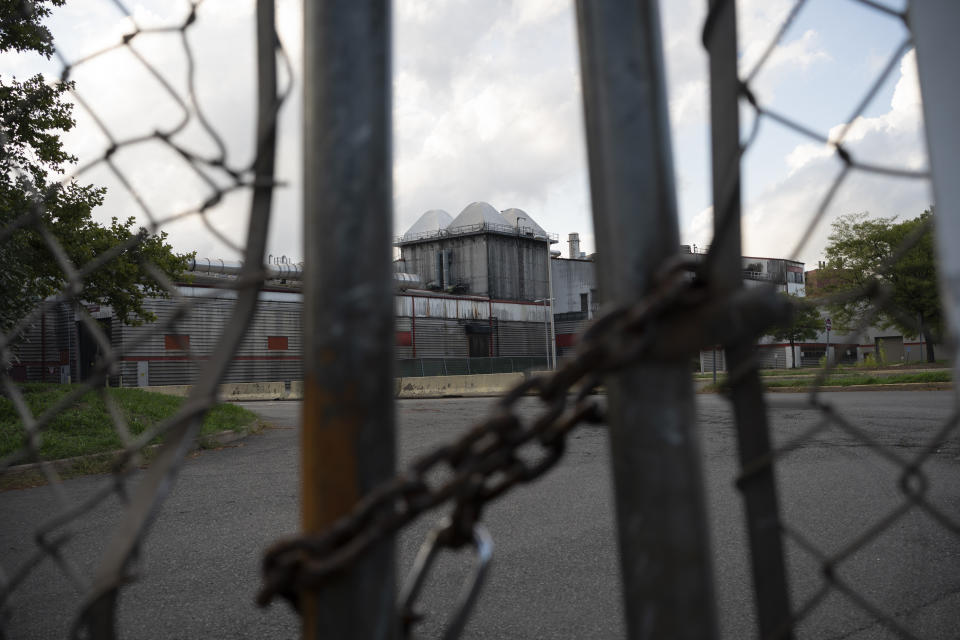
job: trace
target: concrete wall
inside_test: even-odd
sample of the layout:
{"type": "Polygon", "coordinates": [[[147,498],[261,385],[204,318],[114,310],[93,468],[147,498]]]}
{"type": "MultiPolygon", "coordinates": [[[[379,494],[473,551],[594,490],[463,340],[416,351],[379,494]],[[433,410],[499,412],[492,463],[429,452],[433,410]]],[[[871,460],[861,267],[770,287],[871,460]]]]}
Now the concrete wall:
{"type": "Polygon", "coordinates": [[[595,265],[591,260],[552,258],[551,263],[554,304],[554,314],[561,314],[582,311],[581,304],[581,294],[587,294],[588,298],[587,312],[588,318],[592,318],[597,286],[595,265]]]}
{"type": "MultiPolygon", "coordinates": [[[[285,382],[253,382],[251,383],[232,383],[220,385],[218,389],[218,398],[222,401],[240,401],[263,400],[295,399],[287,389],[285,382]]],[[[163,385],[142,387],[146,391],[181,397],[185,397],[189,395],[193,385],[163,385]]],[[[295,397],[302,398],[302,382],[299,382],[297,388],[299,395],[295,397]]],[[[293,383],[290,388],[293,390],[293,383]]]]}
{"type": "Polygon", "coordinates": [[[545,240],[498,233],[479,233],[470,235],[448,237],[400,246],[404,269],[419,276],[424,286],[439,285],[439,276],[437,266],[437,252],[449,250],[452,280],[445,277],[444,290],[452,284],[461,284],[465,294],[487,296],[494,299],[530,301],[547,297],[547,267],[548,245],[545,240]]]}
{"type": "MultiPolygon", "coordinates": [[[[457,396],[494,396],[499,395],[510,389],[523,380],[526,374],[521,373],[500,373],[496,374],[460,375],[406,378],[395,378],[396,389],[394,394],[399,398],[427,398],[457,396]]],[[[303,381],[293,381],[288,384],[283,382],[237,383],[221,385],[218,391],[218,397],[223,401],[286,400],[299,400],[303,398],[303,381]]],[[[182,397],[187,397],[192,389],[192,385],[167,385],[147,387],[143,390],[182,397]]]]}
{"type": "Polygon", "coordinates": [[[494,299],[531,301],[548,297],[548,245],[546,241],[514,236],[490,234],[487,236],[490,295],[494,299]]]}
{"type": "Polygon", "coordinates": [[[465,375],[405,378],[396,380],[397,387],[396,396],[400,398],[420,398],[462,396],[484,396],[499,395],[516,385],[524,379],[524,373],[503,373],[499,374],[465,375]]]}

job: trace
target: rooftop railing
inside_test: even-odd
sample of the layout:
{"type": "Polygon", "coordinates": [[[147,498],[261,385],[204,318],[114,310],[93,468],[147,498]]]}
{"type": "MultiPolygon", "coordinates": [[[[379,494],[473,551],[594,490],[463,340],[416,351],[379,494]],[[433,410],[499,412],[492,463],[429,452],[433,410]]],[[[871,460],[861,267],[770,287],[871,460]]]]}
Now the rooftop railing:
{"type": "Polygon", "coordinates": [[[504,225],[493,223],[476,223],[476,224],[433,230],[411,234],[410,233],[395,237],[394,245],[398,246],[428,240],[487,232],[547,241],[551,244],[559,242],[558,234],[549,233],[529,228],[519,228],[509,225],[504,225]]]}

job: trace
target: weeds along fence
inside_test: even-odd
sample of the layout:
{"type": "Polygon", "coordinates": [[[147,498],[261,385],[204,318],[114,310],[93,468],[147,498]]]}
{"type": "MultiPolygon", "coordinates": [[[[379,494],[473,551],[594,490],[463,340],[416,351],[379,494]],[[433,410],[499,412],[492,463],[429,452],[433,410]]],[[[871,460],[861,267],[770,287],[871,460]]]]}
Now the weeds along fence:
{"type": "MultiPolygon", "coordinates": [[[[953,574],[927,578],[921,565],[907,595],[897,590],[904,577],[884,575],[884,559],[865,559],[879,539],[887,550],[936,541],[954,556],[960,540],[956,501],[933,484],[931,469],[953,464],[957,414],[917,436],[921,444],[907,448],[839,411],[818,391],[829,367],[791,407],[814,417],[800,433],[782,433],[769,423],[752,344],[771,324],[789,317],[789,305],[770,289],[742,287],[740,180],[743,160],[768,128],[784,127],[816,142],[839,160],[839,171],[805,217],[795,255],[808,243],[845,180],[861,171],[896,180],[933,180],[945,323],[957,336],[960,263],[948,244],[960,234],[960,194],[955,180],[960,146],[951,118],[960,108],[951,66],[960,56],[951,28],[960,18],[954,3],[917,0],[902,12],[875,0],[847,0],[902,27],[903,40],[840,130],[822,134],[804,124],[803,116],[766,107],[753,85],[806,3],[798,1],[751,69],[739,69],[734,0],[711,0],[702,38],[710,59],[714,221],[714,239],[706,259],[693,263],[678,257],[679,238],[657,3],[579,0],[576,5],[595,232],[606,312],[583,336],[575,356],[550,375],[531,377],[500,399],[492,416],[394,476],[391,254],[390,10],[386,1],[304,3],[304,173],[316,177],[304,190],[306,245],[326,237],[352,237],[355,241],[309,257],[305,267],[301,535],[277,542],[264,556],[261,604],[282,596],[297,605],[307,637],[392,638],[413,631],[417,598],[439,551],[470,547],[478,557],[477,577],[450,621],[447,638],[462,631],[490,560],[490,540],[481,520],[484,507],[514,487],[540,477],[563,457],[566,435],[583,421],[608,424],[628,637],[709,638],[720,634],[695,420],[690,361],[704,346],[723,345],[740,455],[736,483],[743,499],[758,637],[923,637],[935,607],[960,589],[953,574]],[[869,519],[844,523],[843,544],[824,546],[792,500],[802,494],[777,472],[810,447],[858,447],[883,465],[888,503],[871,506],[869,519]],[[849,137],[856,121],[903,55],[916,48],[931,161],[922,169],[885,164],[886,159],[861,157],[849,137]],[[448,508],[397,598],[393,538],[407,523],[437,508],[448,508]],[[529,420],[514,409],[529,392],[542,399],[542,413],[529,420]],[[839,597],[846,605],[843,621],[823,616],[825,602],[839,597]],[[923,536],[902,525],[913,517],[923,519],[923,536]],[[599,404],[590,392],[603,384],[608,402],[599,404]],[[742,107],[753,117],[745,133],[739,124],[742,107]]],[[[210,180],[211,196],[183,215],[201,216],[229,191],[252,192],[251,217],[234,318],[177,418],[134,438],[117,410],[111,412],[125,448],[116,470],[88,502],[71,504],[52,465],[42,467],[59,504],[57,512],[23,531],[35,542],[30,553],[0,564],[0,626],[7,620],[21,587],[38,565],[49,560],[82,596],[75,613],[75,635],[114,638],[117,603],[141,557],[141,546],[256,305],[271,200],[276,112],[287,90],[277,90],[278,48],[270,1],[257,3],[259,89],[256,158],[250,166],[234,167],[225,156],[201,157],[176,143],[176,128],[147,137],[171,148],[198,174],[219,173],[226,183],[210,180]],[[113,538],[91,572],[83,570],[67,546],[75,520],[112,495],[125,505],[113,538]],[[162,433],[165,443],[147,471],[130,481],[141,446],[162,433]]],[[[19,331],[35,321],[45,306],[79,302],[85,277],[136,245],[136,239],[84,264],[72,264],[52,233],[38,194],[33,206],[0,232],[1,242],[24,230],[40,236],[63,272],[64,290],[31,311],[2,341],[5,372],[19,331]]],[[[24,446],[0,463],[0,469],[39,458],[45,428],[84,392],[98,387],[123,355],[81,309],[82,321],[99,341],[104,355],[92,378],[46,414],[33,415],[7,373],[0,374],[25,430],[24,446]]],[[[898,311],[880,276],[861,291],[871,310],[863,322],[898,311]]],[[[98,160],[126,183],[114,150],[145,141],[113,139],[108,123],[100,124],[111,145],[98,160]]],[[[215,135],[188,84],[188,95],[175,95],[185,114],[215,135]]],[[[193,13],[181,23],[159,31],[188,47],[193,13]]],[[[138,59],[136,23],[115,48],[138,59]]],[[[919,232],[907,238],[877,276],[921,238],[919,232]]],[[[63,64],[64,78],[79,65],[97,64],[95,56],[63,64]]],[[[167,224],[140,202],[154,232],[167,224]]],[[[175,298],[177,290],[158,273],[157,278],[175,298]]],[[[85,109],[81,86],[75,100],[85,109]]]]}

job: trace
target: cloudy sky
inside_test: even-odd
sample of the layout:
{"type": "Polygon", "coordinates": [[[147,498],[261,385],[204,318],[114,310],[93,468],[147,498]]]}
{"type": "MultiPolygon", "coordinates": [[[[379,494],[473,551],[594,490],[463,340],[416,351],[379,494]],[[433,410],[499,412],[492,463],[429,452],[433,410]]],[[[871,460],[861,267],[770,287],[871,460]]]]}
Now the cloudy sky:
{"type": "MultiPolygon", "coordinates": [[[[425,210],[439,208],[455,215],[472,201],[486,200],[499,209],[519,207],[564,241],[569,232],[580,232],[584,250],[594,251],[573,4],[557,0],[397,0],[394,5],[394,232],[401,235],[425,210]]],[[[849,0],[810,0],[751,86],[762,102],[819,132],[838,134],[859,101],[907,35],[902,23],[849,0]]],[[[745,254],[788,258],[840,165],[825,147],[768,120],[744,160],[745,254]]],[[[707,0],[671,0],[661,5],[682,242],[702,246],[709,244],[712,213],[710,193],[707,58],[699,42],[707,0]]],[[[198,103],[225,146],[233,166],[249,164],[252,151],[254,83],[252,1],[205,0],[186,36],[195,64],[198,103]]],[[[184,109],[128,49],[118,49],[75,67],[78,94],[118,141],[173,127],[180,121],[184,109]]],[[[911,50],[896,59],[889,79],[846,136],[854,156],[878,164],[923,170],[926,164],[914,54],[911,50]]],[[[304,256],[300,226],[301,31],[299,2],[278,0],[278,29],[293,66],[293,93],[282,115],[277,204],[269,242],[269,252],[299,260],[304,256]]],[[[187,12],[185,4],[174,2],[130,2],[132,18],[125,18],[110,1],[72,0],[49,21],[64,58],[72,62],[119,41],[134,22],[142,27],[177,24],[187,12]]],[[[127,147],[115,155],[117,165],[156,219],[192,209],[211,189],[167,146],[151,142],[127,147]]],[[[929,185],[923,181],[855,174],[842,185],[826,217],[797,256],[811,264],[820,258],[832,217],[866,210],[873,215],[914,217],[930,204],[929,185]]],[[[738,5],[742,73],[750,70],[794,4],[791,0],[741,0],[738,5]]],[[[187,93],[187,57],[178,33],[138,35],[132,46],[181,97],[187,93]]],[[[177,249],[212,257],[234,258],[236,252],[193,215],[164,226],[177,249]]],[[[208,214],[208,221],[227,241],[242,243],[249,194],[239,193],[226,198],[208,214]]],[[[109,197],[99,216],[147,216],[104,165],[86,171],[80,179],[109,186],[109,197]]],[[[78,127],[66,139],[83,162],[100,155],[109,142],[90,115],[78,107],[78,127]]],[[[3,54],[0,72],[21,77],[37,71],[58,75],[59,65],[37,57],[3,54]]],[[[216,152],[214,141],[193,118],[174,138],[185,147],[207,156],[216,152]]],[[[899,9],[903,0],[882,0],[899,9]]],[[[752,120],[744,110],[744,131],[752,120]]]]}

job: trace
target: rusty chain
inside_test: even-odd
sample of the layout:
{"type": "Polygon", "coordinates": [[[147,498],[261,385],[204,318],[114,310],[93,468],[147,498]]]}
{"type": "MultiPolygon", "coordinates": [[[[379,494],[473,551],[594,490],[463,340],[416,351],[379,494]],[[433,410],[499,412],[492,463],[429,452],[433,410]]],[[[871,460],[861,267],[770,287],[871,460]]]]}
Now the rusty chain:
{"type": "Polygon", "coordinates": [[[442,446],[417,459],[403,472],[370,493],[347,515],[318,536],[303,536],[281,541],[268,550],[263,561],[264,583],[256,601],[263,607],[279,594],[297,606],[297,594],[303,589],[318,589],[334,574],[345,570],[376,542],[397,532],[422,514],[450,500],[454,503],[450,520],[438,542],[456,548],[468,542],[485,505],[519,484],[534,481],[557,463],[564,453],[567,434],[582,421],[599,422],[603,419],[599,405],[590,395],[599,384],[601,375],[627,363],[623,353],[643,354],[645,341],[643,330],[658,311],[688,291],[687,280],[677,271],[643,303],[606,314],[584,334],[576,358],[550,376],[532,376],[517,385],[500,399],[491,417],[475,425],[454,442],[442,446]],[[545,412],[527,425],[512,411],[519,400],[532,392],[547,405],[545,412]],[[520,455],[520,449],[534,442],[543,449],[539,459],[529,461],[520,455]],[[430,486],[429,474],[448,467],[450,476],[441,484],[430,486]],[[567,394],[580,382],[580,387],[571,404],[567,394]]]}
{"type": "Polygon", "coordinates": [[[373,490],[352,511],[321,534],[300,536],[275,543],[266,553],[262,564],[263,584],[256,602],[265,607],[279,594],[298,608],[298,594],[304,590],[318,590],[337,573],[345,571],[372,545],[396,533],[423,513],[450,501],[453,505],[448,524],[440,534],[438,544],[455,549],[469,543],[485,506],[520,484],[532,482],[553,467],[564,456],[567,434],[579,424],[604,422],[603,411],[592,395],[606,375],[643,360],[661,360],[688,357],[717,337],[716,332],[757,334],[763,327],[789,313],[789,306],[769,289],[754,289],[711,306],[710,292],[696,273],[697,264],[680,260],[665,267],[650,293],[637,304],[610,310],[585,332],[574,359],[552,374],[527,378],[500,398],[491,416],[468,430],[459,438],[417,459],[402,473],[373,490]],[[527,424],[513,411],[519,400],[532,393],[545,403],[545,410],[527,424]],[[446,471],[444,482],[430,484],[430,475],[446,471]],[[698,340],[676,341],[676,335],[695,335],[698,340]],[[529,455],[528,445],[541,448],[539,454],[529,455]]]}

